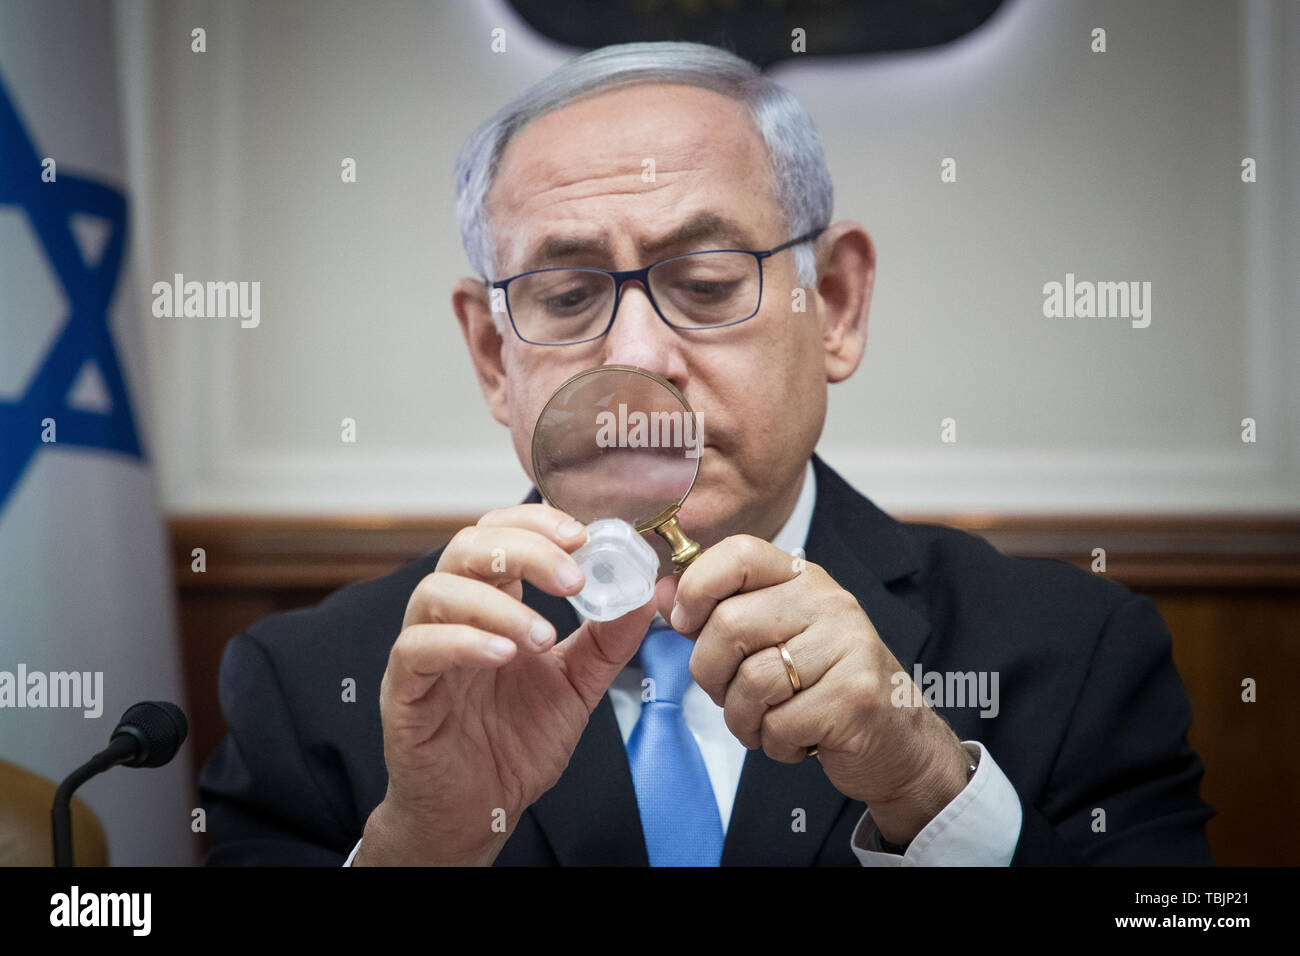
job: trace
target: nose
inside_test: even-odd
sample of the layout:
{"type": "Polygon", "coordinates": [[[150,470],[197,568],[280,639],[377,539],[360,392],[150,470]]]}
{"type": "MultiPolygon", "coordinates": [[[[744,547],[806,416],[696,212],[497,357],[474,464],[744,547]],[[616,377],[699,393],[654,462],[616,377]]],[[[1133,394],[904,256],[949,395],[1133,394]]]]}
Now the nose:
{"type": "Polygon", "coordinates": [[[622,285],[613,324],[604,340],[604,364],[623,364],[637,366],[657,373],[667,379],[677,388],[684,391],[687,375],[682,336],[679,331],[667,325],[657,314],[642,283],[632,279],[622,285]]]}

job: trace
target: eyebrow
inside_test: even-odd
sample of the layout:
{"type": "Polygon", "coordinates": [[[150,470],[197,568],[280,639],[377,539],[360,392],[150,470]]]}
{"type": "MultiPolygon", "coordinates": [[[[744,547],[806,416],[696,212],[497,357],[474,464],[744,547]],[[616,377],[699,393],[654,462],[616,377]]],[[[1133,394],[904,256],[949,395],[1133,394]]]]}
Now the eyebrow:
{"type": "MultiPolygon", "coordinates": [[[[642,241],[639,246],[644,253],[653,254],[701,240],[712,239],[730,243],[737,248],[752,248],[753,241],[747,230],[737,222],[717,213],[705,211],[694,215],[667,235],[642,241]]],[[[590,237],[555,235],[546,237],[536,245],[533,252],[525,260],[522,271],[544,268],[547,264],[585,254],[598,254],[609,255],[611,248],[608,234],[604,233],[590,237]]]]}

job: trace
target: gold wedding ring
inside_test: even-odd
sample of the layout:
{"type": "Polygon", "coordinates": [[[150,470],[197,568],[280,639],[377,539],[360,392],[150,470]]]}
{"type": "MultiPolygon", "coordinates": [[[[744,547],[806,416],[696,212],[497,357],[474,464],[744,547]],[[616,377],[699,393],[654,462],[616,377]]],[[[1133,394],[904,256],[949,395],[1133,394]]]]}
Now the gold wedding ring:
{"type": "MultiPolygon", "coordinates": [[[[795,694],[801,690],[802,685],[792,659],[784,643],[779,643],[777,647],[795,694]]],[[[818,753],[818,747],[814,745],[807,748],[806,757],[816,757],[818,753]]]]}
{"type": "Polygon", "coordinates": [[[784,643],[779,643],[777,647],[789,678],[793,687],[793,691],[797,693],[801,690],[801,682],[791,657],[784,643]]]}

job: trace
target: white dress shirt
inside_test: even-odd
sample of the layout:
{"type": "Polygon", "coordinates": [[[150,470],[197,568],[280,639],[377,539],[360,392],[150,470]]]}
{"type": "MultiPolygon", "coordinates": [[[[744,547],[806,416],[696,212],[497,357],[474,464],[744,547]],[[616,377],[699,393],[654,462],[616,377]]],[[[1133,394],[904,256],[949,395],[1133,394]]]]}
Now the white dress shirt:
{"type": "MultiPolygon", "coordinates": [[[[863,866],[918,866],[941,865],[1008,866],[1019,839],[1022,817],[1019,796],[987,750],[976,741],[964,741],[981,751],[976,771],[966,787],[913,839],[903,855],[881,851],[878,832],[867,809],[852,832],[851,849],[863,866]]],[[[747,750],[726,726],[723,708],[716,705],[694,681],[684,693],[682,705],[686,723],[698,746],[717,801],[724,834],[727,830],[747,750]]],[[[635,656],[607,690],[625,747],[640,716],[643,670],[635,656]]],[[[788,553],[805,546],[817,494],[814,470],[809,460],[796,507],[772,543],[788,553]]],[[[350,866],[360,846],[359,840],[343,866],[350,866]]],[[[664,623],[658,614],[655,623],[664,623]]]]}

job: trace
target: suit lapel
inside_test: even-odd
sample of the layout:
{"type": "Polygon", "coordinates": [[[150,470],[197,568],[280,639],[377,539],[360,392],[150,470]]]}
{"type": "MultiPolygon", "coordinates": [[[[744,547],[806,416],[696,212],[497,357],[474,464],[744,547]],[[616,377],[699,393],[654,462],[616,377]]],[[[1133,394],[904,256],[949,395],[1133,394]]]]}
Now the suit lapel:
{"type": "MultiPolygon", "coordinates": [[[[808,560],[822,566],[839,585],[855,595],[882,639],[909,674],[931,629],[928,621],[884,586],[910,575],[920,567],[919,555],[900,525],[851,488],[814,455],[817,497],[805,550],[808,560]]],[[[833,787],[816,759],[789,766],[772,760],[760,749],[747,753],[724,847],[722,865],[808,866],[814,862],[849,799],[833,787]],[[804,810],[803,833],[792,827],[798,809],[804,810]]]]}
{"type": "MultiPolygon", "coordinates": [[[[593,713],[568,765],[556,784],[530,808],[561,865],[649,866],[634,787],[625,749],[608,694],[604,695],[593,713]]],[[[524,602],[549,619],[562,641],[578,627],[578,617],[566,599],[552,596],[525,584],[524,602]]]]}

